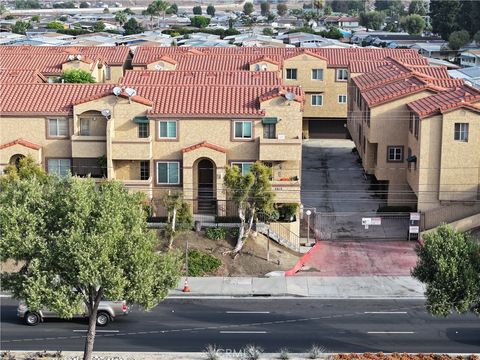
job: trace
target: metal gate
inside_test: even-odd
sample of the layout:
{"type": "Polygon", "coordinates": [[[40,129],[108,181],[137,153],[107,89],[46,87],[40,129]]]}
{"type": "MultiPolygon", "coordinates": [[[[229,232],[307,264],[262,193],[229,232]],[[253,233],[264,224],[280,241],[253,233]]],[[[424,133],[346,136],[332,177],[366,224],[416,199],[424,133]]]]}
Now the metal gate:
{"type": "Polygon", "coordinates": [[[361,212],[349,213],[323,213],[319,212],[315,214],[315,234],[317,240],[408,240],[408,236],[410,221],[410,213],[365,213],[361,212]]]}

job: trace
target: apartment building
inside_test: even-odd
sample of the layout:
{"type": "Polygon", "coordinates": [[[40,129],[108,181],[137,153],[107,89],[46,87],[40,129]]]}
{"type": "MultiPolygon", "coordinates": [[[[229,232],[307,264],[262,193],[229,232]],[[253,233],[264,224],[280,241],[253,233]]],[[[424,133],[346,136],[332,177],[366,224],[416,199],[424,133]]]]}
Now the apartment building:
{"type": "Polygon", "coordinates": [[[415,63],[423,63],[423,59],[413,50],[398,49],[330,48],[307,49],[297,48],[255,48],[243,47],[219,48],[145,47],[137,47],[132,63],[133,70],[182,71],[264,71],[277,73],[284,83],[290,85],[301,86],[305,92],[305,107],[303,117],[303,137],[318,138],[345,138],[348,103],[347,87],[348,83],[348,69],[350,62],[375,62],[390,57],[415,63]]]}
{"type": "Polygon", "coordinates": [[[480,212],[477,204],[480,175],[480,139],[477,134],[479,117],[475,101],[479,100],[480,92],[464,84],[462,79],[450,79],[446,68],[404,63],[394,59],[389,59],[379,66],[353,63],[352,70],[357,74],[350,78],[350,93],[348,128],[362,161],[365,172],[373,177],[377,190],[385,195],[388,205],[395,206],[407,206],[429,214],[427,227],[433,227],[444,221],[450,221],[480,212]],[[455,136],[455,127],[461,135],[455,136]],[[369,71],[360,76],[361,70],[369,71]],[[459,138],[468,139],[462,142],[459,138]]]}
{"type": "Polygon", "coordinates": [[[116,83],[123,75],[125,70],[130,67],[131,57],[130,51],[128,47],[120,46],[103,46],[73,47],[51,46],[1,46],[0,67],[3,70],[28,70],[37,71],[50,82],[55,82],[62,74],[64,70],[80,69],[84,70],[91,74],[97,82],[104,83],[116,83]]]}

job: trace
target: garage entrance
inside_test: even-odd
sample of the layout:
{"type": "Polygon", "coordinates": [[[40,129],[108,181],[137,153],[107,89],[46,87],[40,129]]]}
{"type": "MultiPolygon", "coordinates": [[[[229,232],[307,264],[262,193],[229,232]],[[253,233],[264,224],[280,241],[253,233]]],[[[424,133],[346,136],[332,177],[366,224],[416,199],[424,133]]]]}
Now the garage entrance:
{"type": "Polygon", "coordinates": [[[308,119],[309,138],[314,139],[347,139],[346,123],[346,119],[308,119]]]}

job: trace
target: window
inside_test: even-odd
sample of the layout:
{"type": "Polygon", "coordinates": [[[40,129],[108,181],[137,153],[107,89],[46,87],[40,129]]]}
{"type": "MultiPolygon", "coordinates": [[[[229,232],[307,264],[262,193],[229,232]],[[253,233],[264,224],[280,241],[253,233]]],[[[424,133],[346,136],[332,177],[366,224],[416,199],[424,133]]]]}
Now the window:
{"type": "Polygon", "coordinates": [[[162,139],[176,139],[177,137],[177,122],[175,121],[160,121],[159,124],[159,138],[162,139]]]}
{"type": "Polygon", "coordinates": [[[147,123],[139,123],[138,126],[138,137],[141,138],[148,138],[149,136],[149,124],[147,123]]]}
{"type": "Polygon", "coordinates": [[[347,69],[337,69],[336,73],[336,77],[337,81],[347,81],[348,79],[348,73],[347,69]]]}
{"type": "Polygon", "coordinates": [[[80,135],[83,136],[89,136],[90,134],[90,118],[80,118],[80,135]]]}
{"type": "Polygon", "coordinates": [[[68,135],[68,120],[66,119],[57,118],[53,119],[49,119],[48,122],[48,132],[49,136],[54,137],[67,137],[68,135]]]}
{"type": "Polygon", "coordinates": [[[252,122],[250,121],[235,121],[234,124],[234,138],[239,139],[251,139],[252,137],[252,122]]]}
{"type": "Polygon", "coordinates": [[[148,161],[140,161],[140,180],[148,180],[150,177],[150,162],[148,161]]]}
{"type": "Polygon", "coordinates": [[[276,137],[276,124],[264,124],[264,138],[267,139],[275,139],[276,137]]]}
{"type": "Polygon", "coordinates": [[[157,184],[165,184],[174,185],[180,183],[180,169],[179,162],[171,162],[166,161],[166,162],[156,162],[157,170],[157,184]]]}
{"type": "Polygon", "coordinates": [[[286,69],[286,79],[289,80],[297,80],[297,69],[286,69]]]}
{"type": "Polygon", "coordinates": [[[323,69],[312,69],[312,80],[323,80],[323,69]]]}
{"type": "Polygon", "coordinates": [[[338,95],[338,103],[342,104],[346,104],[347,102],[347,95],[338,95]]]}
{"type": "Polygon", "coordinates": [[[232,166],[234,166],[238,167],[241,171],[242,176],[246,175],[250,170],[253,163],[251,162],[232,162],[232,166]]]}
{"type": "Polygon", "coordinates": [[[414,134],[415,138],[419,139],[418,138],[419,132],[420,120],[418,116],[415,116],[414,119],[414,134]]]}
{"type": "Polygon", "coordinates": [[[455,123],[454,140],[466,142],[468,142],[468,138],[469,124],[467,123],[455,123]]]}
{"type": "Polygon", "coordinates": [[[403,146],[388,146],[387,149],[387,161],[390,162],[402,162],[403,160],[403,146]]]}
{"type": "Polygon", "coordinates": [[[105,78],[106,80],[110,80],[111,78],[111,70],[109,65],[105,65],[105,78]]]}
{"type": "Polygon", "coordinates": [[[323,104],[323,95],[318,95],[319,94],[315,95],[311,95],[311,105],[314,106],[322,106],[323,104]]]}
{"type": "Polygon", "coordinates": [[[56,174],[60,176],[65,176],[70,172],[71,168],[71,160],[69,159],[48,159],[47,163],[48,165],[48,173],[52,174],[56,174]]]}
{"type": "Polygon", "coordinates": [[[409,126],[409,132],[412,133],[413,133],[414,122],[415,116],[413,113],[410,113],[409,126]]]}

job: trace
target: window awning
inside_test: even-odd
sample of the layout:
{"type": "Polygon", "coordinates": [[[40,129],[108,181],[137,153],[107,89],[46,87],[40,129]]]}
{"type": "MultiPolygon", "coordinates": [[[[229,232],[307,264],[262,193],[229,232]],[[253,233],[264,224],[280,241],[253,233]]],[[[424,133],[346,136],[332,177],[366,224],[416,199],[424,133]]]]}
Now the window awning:
{"type": "Polygon", "coordinates": [[[262,124],[268,125],[269,124],[276,124],[278,122],[278,118],[276,117],[264,117],[266,118],[262,118],[262,124]]]}
{"type": "Polygon", "coordinates": [[[133,122],[137,124],[147,124],[149,123],[149,119],[145,116],[138,116],[140,117],[135,117],[133,118],[133,122]]]}

